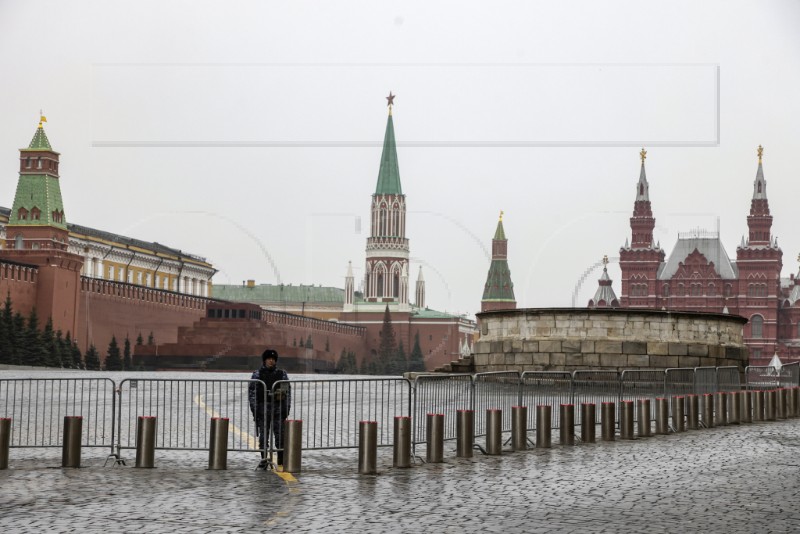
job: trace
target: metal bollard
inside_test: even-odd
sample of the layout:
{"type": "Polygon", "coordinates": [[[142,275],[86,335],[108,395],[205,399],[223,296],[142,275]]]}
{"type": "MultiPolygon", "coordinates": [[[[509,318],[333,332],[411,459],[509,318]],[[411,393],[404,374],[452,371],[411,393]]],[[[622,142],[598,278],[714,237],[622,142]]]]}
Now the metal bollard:
{"type": "Polygon", "coordinates": [[[768,421],[776,421],[777,390],[770,390],[766,392],[765,399],[765,419],[768,421]]]}
{"type": "Polygon", "coordinates": [[[444,414],[429,413],[427,416],[427,444],[426,461],[429,463],[439,463],[443,462],[444,421],[444,414]]]}
{"type": "Polygon", "coordinates": [[[655,434],[660,435],[669,434],[669,406],[667,398],[655,398],[655,434]]]}
{"type": "Polygon", "coordinates": [[[574,445],[575,440],[574,423],[574,404],[560,404],[560,445],[574,445]]]}
{"type": "MultiPolygon", "coordinates": [[[[300,473],[302,468],[302,420],[286,420],[284,424],[284,459],[283,468],[284,472],[293,473],[300,473]]],[[[409,441],[409,450],[410,448],[410,439],[409,441]]]]}
{"type": "Polygon", "coordinates": [[[639,399],[637,402],[637,413],[638,433],[639,437],[651,437],[650,399],[639,399]]]}
{"type": "Polygon", "coordinates": [[[154,456],[156,432],[156,417],[152,416],[139,416],[137,422],[136,458],[135,467],[140,468],[154,468],[154,456]]]}
{"type": "Polygon", "coordinates": [[[527,450],[527,406],[512,406],[512,418],[511,422],[512,426],[512,449],[515,451],[527,450]]]}
{"type": "Polygon", "coordinates": [[[502,410],[498,409],[486,409],[486,453],[489,455],[498,455],[502,454],[502,410]]]}
{"type": "Polygon", "coordinates": [[[400,468],[408,468],[411,464],[411,419],[407,416],[395,416],[394,421],[393,463],[393,467],[400,468]]]}
{"type": "Polygon", "coordinates": [[[75,468],[79,468],[81,461],[81,446],[82,420],[82,416],[64,416],[64,428],[62,454],[62,467],[75,468]]]}
{"type": "Polygon", "coordinates": [[[788,390],[785,388],[779,388],[776,392],[777,398],[776,409],[776,413],[777,419],[785,419],[788,417],[786,416],[788,405],[788,390]]]}
{"type": "Polygon", "coordinates": [[[800,417],[800,387],[796,387],[792,389],[794,390],[794,394],[793,392],[794,401],[794,409],[795,417],[800,417]]]}
{"type": "Polygon", "coordinates": [[[616,406],[614,402],[603,402],[601,405],[601,435],[603,441],[615,441],[615,412],[616,406]]]}
{"type": "Polygon", "coordinates": [[[687,425],[688,429],[695,430],[699,429],[699,408],[698,395],[691,394],[686,396],[687,416],[687,425]]]}
{"type": "Polygon", "coordinates": [[[0,470],[4,470],[8,469],[9,461],[9,454],[11,431],[12,418],[0,418],[0,470]]]}
{"type": "Polygon", "coordinates": [[[714,400],[715,407],[714,420],[715,426],[727,426],[728,422],[727,405],[727,394],[723,392],[718,392],[715,396],[715,402],[714,400]]]}
{"type": "Polygon", "coordinates": [[[800,406],[798,406],[799,394],[800,388],[794,387],[789,390],[789,416],[793,418],[800,416],[800,406]]]}
{"type": "Polygon", "coordinates": [[[592,403],[581,403],[581,438],[584,443],[595,443],[596,425],[596,406],[592,403]]]}
{"type": "Polygon", "coordinates": [[[208,467],[209,470],[227,470],[227,449],[229,418],[211,417],[209,440],[210,440],[208,467]]]}
{"type": "Polygon", "coordinates": [[[763,390],[759,390],[754,392],[753,399],[753,410],[752,421],[763,421],[764,419],[765,392],[763,390]]]}
{"type": "Polygon", "coordinates": [[[727,401],[728,405],[728,420],[729,424],[740,424],[741,417],[740,414],[740,406],[741,404],[739,400],[740,392],[729,392],[727,401]]]}
{"type": "Polygon", "coordinates": [[[359,421],[359,440],[358,463],[358,473],[363,475],[376,474],[377,472],[376,464],[377,458],[377,429],[378,423],[375,421],[359,421]]]}
{"type": "Polygon", "coordinates": [[[620,410],[620,435],[621,439],[630,440],[634,439],[634,406],[633,401],[626,401],[621,401],[620,410]]]}
{"type": "Polygon", "coordinates": [[[685,398],[682,396],[676,396],[671,398],[672,410],[672,419],[673,427],[675,432],[683,432],[686,430],[685,411],[685,398]]]}
{"type": "Polygon", "coordinates": [[[739,393],[740,415],[740,419],[741,423],[752,423],[752,404],[753,392],[748,391],[744,391],[739,393]]]}
{"type": "Polygon", "coordinates": [[[536,448],[551,448],[551,425],[552,407],[549,405],[538,405],[536,409],[536,448]]]}
{"type": "Polygon", "coordinates": [[[703,424],[708,428],[714,428],[714,398],[712,394],[703,394],[702,401],[703,399],[703,424]]]}
{"type": "Polygon", "coordinates": [[[474,410],[457,410],[457,418],[456,422],[457,430],[457,457],[469,458],[473,456],[474,436],[474,410]]]}

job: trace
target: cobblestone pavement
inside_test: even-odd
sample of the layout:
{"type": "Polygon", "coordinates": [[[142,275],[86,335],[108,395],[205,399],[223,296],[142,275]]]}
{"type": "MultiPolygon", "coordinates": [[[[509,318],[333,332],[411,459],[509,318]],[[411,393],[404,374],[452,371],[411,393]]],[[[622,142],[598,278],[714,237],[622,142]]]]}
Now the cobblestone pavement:
{"type": "Polygon", "coordinates": [[[11,449],[10,469],[0,472],[0,532],[340,532],[486,532],[491,533],[566,532],[800,532],[800,418],[782,421],[730,426],[634,440],[539,449],[490,457],[479,454],[469,459],[455,459],[455,443],[446,443],[444,464],[417,464],[408,470],[391,468],[391,449],[379,451],[378,475],[357,475],[357,451],[304,451],[303,470],[293,481],[291,476],[253,470],[257,458],[231,453],[226,471],[206,471],[208,456],[156,452],[156,469],[136,469],[129,466],[103,467],[104,458],[95,451],[85,451],[82,469],[60,469],[60,450],[11,449]]]}

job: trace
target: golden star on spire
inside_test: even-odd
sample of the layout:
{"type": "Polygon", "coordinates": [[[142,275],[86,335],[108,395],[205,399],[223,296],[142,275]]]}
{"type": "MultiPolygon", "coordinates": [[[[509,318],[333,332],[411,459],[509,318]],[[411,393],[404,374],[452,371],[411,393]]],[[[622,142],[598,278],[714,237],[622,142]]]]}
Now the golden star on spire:
{"type": "Polygon", "coordinates": [[[641,159],[643,165],[644,164],[646,157],[647,152],[644,147],[641,149],[640,156],[641,159]]]}
{"type": "Polygon", "coordinates": [[[764,150],[762,146],[760,144],[757,149],[758,161],[760,165],[762,162],[763,150],[764,150]]]}
{"type": "MultiPolygon", "coordinates": [[[[499,217],[499,221],[502,222],[504,214],[504,210],[503,212],[501,209],[499,217]]],[[[799,257],[800,259],[800,256],[799,257]]]]}
{"type": "Polygon", "coordinates": [[[604,266],[608,264],[609,262],[608,257],[607,255],[603,255],[603,261],[602,259],[604,266]]]}
{"type": "Polygon", "coordinates": [[[390,114],[391,116],[392,112],[393,101],[396,96],[395,94],[394,96],[390,90],[389,96],[386,97],[387,103],[387,105],[389,109],[389,116],[390,114]]]}

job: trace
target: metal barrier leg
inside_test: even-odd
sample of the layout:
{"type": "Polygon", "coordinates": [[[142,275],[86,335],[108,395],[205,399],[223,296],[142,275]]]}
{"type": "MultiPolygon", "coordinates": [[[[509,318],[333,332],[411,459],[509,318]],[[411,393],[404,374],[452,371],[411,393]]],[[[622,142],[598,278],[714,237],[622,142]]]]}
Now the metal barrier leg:
{"type": "Polygon", "coordinates": [[[426,461],[429,463],[439,463],[443,462],[444,421],[444,414],[437,414],[429,413],[427,416],[427,446],[426,461]]]}
{"type": "Polygon", "coordinates": [[[486,453],[489,455],[498,455],[502,454],[502,411],[498,409],[486,409],[486,453]]]}
{"type": "Polygon", "coordinates": [[[581,440],[585,443],[595,443],[596,425],[596,406],[592,403],[581,403],[581,440]]]}
{"type": "Polygon", "coordinates": [[[637,402],[637,412],[638,434],[639,437],[651,437],[650,405],[650,399],[639,399],[637,402]]]}
{"type": "Polygon", "coordinates": [[[703,402],[703,424],[708,428],[714,428],[714,398],[712,394],[704,394],[702,398],[703,402]]]}
{"type": "Polygon", "coordinates": [[[512,449],[515,451],[527,450],[527,406],[512,406],[512,449]]]}
{"type": "Polygon", "coordinates": [[[9,452],[11,432],[11,428],[12,418],[0,418],[0,470],[4,470],[8,469],[9,461],[9,452]]]}
{"type": "Polygon", "coordinates": [[[474,434],[474,410],[457,410],[457,417],[456,421],[457,431],[457,457],[469,458],[473,456],[474,434]]]}
{"type": "Polygon", "coordinates": [[[574,422],[574,404],[560,404],[560,445],[574,445],[575,441],[574,422]]]}
{"type": "MultiPolygon", "coordinates": [[[[290,473],[300,473],[302,468],[302,420],[287,420],[285,422],[285,432],[284,447],[285,449],[283,471],[290,473]]],[[[410,439],[408,439],[407,451],[410,450],[410,439]]]]}
{"type": "Polygon", "coordinates": [[[620,408],[620,435],[621,439],[628,440],[634,439],[634,405],[633,401],[622,401],[620,408]]]}
{"type": "Polygon", "coordinates": [[[669,409],[668,400],[665,398],[655,398],[655,434],[660,435],[669,434],[669,409]]]}
{"type": "Polygon", "coordinates": [[[764,411],[765,401],[765,393],[762,389],[754,392],[753,399],[753,413],[752,420],[758,422],[763,421],[765,413],[764,411]]]}
{"type": "Polygon", "coordinates": [[[615,412],[616,406],[614,402],[603,402],[601,405],[601,435],[603,441],[615,441],[615,412]]]}
{"type": "Polygon", "coordinates": [[[536,448],[551,448],[551,423],[552,407],[549,405],[538,405],[536,409],[537,420],[536,421],[536,448]]]}
{"type": "Polygon", "coordinates": [[[686,403],[688,412],[687,419],[687,425],[689,429],[693,430],[697,430],[699,427],[699,404],[697,395],[692,394],[686,396],[686,403]]]}
{"type": "Polygon", "coordinates": [[[150,416],[139,416],[137,422],[136,460],[135,467],[140,468],[154,468],[154,457],[156,430],[156,417],[150,416]]]}
{"type": "Polygon", "coordinates": [[[64,416],[64,426],[62,456],[62,467],[73,468],[79,468],[81,461],[81,448],[82,420],[82,416],[64,416]]]}
{"type": "Polygon", "coordinates": [[[223,418],[215,417],[211,418],[209,438],[210,444],[209,451],[208,470],[223,470],[227,469],[227,447],[229,419],[223,418]]]}
{"type": "Polygon", "coordinates": [[[358,464],[358,474],[377,474],[377,469],[376,465],[377,461],[377,421],[359,421],[359,441],[358,464]]]}

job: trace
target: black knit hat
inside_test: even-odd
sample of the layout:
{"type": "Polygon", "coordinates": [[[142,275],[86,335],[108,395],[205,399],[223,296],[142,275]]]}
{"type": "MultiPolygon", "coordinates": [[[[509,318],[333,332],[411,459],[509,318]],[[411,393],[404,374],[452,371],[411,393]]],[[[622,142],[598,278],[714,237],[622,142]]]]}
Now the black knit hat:
{"type": "Polygon", "coordinates": [[[276,350],[272,349],[266,349],[262,354],[262,362],[271,357],[275,359],[277,363],[278,357],[278,353],[276,350]]]}

